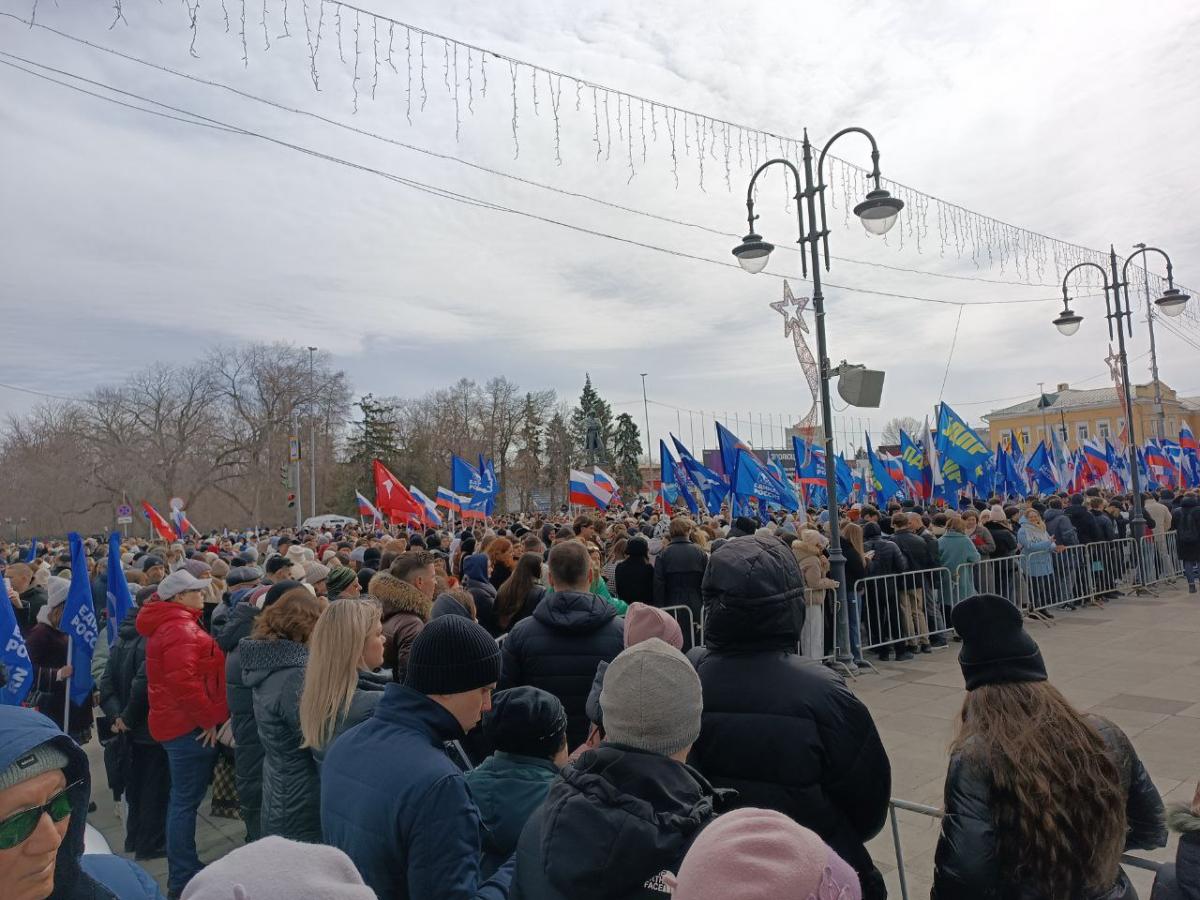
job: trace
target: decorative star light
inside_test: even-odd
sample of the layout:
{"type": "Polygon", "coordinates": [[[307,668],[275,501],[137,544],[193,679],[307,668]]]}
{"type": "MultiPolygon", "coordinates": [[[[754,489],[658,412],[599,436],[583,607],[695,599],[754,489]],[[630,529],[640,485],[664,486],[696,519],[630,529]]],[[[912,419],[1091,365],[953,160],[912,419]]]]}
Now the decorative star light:
{"type": "Polygon", "coordinates": [[[783,289],[783,299],[769,304],[771,308],[784,317],[784,336],[792,338],[796,355],[802,368],[812,396],[812,405],[799,424],[802,429],[811,429],[815,427],[819,415],[818,404],[820,383],[818,364],[804,337],[810,330],[801,315],[812,299],[808,297],[795,298],[788,283],[785,279],[783,289]]]}

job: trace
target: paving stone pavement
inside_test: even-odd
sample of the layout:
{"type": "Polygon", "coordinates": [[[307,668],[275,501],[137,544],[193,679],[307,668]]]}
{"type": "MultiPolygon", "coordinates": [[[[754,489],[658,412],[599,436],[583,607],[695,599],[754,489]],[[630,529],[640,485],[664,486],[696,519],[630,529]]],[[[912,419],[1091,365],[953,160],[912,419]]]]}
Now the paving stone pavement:
{"type": "MultiPolygon", "coordinates": [[[[1200,774],[1200,596],[1188,595],[1182,585],[1160,587],[1152,598],[1120,598],[1106,607],[1060,612],[1052,624],[1026,623],[1041,647],[1051,679],[1077,707],[1104,715],[1125,730],[1166,801],[1190,801],[1200,774]]],[[[893,765],[893,797],[940,807],[949,746],[964,693],[956,658],[958,644],[905,663],[879,663],[878,673],[864,672],[850,684],[872,711],[893,765]]],[[[898,820],[910,898],[928,897],[939,828],[937,819],[901,811],[898,820]]],[[[197,832],[200,855],[206,863],[241,845],[244,831],[240,822],[208,816],[208,800],[203,804],[197,832]]],[[[104,789],[101,750],[94,742],[86,749],[101,783],[93,792],[99,809],[88,818],[118,851],[123,844],[123,827],[109,793],[104,789]]],[[[900,898],[896,856],[889,825],[868,846],[889,885],[890,896],[900,898]]],[[[1130,875],[1141,897],[1149,897],[1152,875],[1132,870],[1130,875]]],[[[163,858],[143,865],[165,888],[166,862],[163,858]]],[[[1160,861],[1174,859],[1175,837],[1166,849],[1142,855],[1160,861]]]]}

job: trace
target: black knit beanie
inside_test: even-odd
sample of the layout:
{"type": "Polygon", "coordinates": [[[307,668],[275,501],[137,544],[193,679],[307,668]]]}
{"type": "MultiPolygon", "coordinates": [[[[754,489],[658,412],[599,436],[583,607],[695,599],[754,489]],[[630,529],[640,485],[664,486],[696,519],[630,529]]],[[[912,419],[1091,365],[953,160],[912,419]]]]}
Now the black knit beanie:
{"type": "Polygon", "coordinates": [[[560,700],[546,691],[530,686],[519,686],[499,692],[493,697],[492,710],[483,718],[484,732],[498,750],[515,754],[550,759],[562,748],[567,728],[567,715],[560,700]]]}
{"type": "Polygon", "coordinates": [[[406,685],[424,694],[455,694],[481,688],[498,681],[500,672],[500,653],[498,644],[484,628],[464,617],[449,614],[432,620],[424,626],[412,645],[405,680],[406,685]]]}
{"type": "Polygon", "coordinates": [[[1037,643],[1023,628],[1021,615],[1017,607],[1003,597],[991,594],[979,594],[966,599],[952,608],[952,625],[963,640],[959,661],[968,691],[983,685],[1047,681],[1047,671],[1037,643]]]}

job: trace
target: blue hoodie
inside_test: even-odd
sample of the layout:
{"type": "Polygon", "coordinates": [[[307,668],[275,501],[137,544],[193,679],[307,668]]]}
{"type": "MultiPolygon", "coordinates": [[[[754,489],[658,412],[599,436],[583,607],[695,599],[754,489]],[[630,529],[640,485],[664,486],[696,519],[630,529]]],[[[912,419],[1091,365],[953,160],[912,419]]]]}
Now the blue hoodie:
{"type": "Polygon", "coordinates": [[[133,862],[117,857],[93,859],[101,855],[83,856],[87,810],[91,787],[89,765],[84,751],[47,717],[31,709],[0,705],[0,772],[37,746],[49,742],[66,755],[70,761],[64,772],[68,784],[81,780],[83,787],[75,795],[67,832],[57,854],[53,892],[47,900],[109,900],[114,897],[123,900],[162,900],[162,894],[146,873],[133,862]]]}

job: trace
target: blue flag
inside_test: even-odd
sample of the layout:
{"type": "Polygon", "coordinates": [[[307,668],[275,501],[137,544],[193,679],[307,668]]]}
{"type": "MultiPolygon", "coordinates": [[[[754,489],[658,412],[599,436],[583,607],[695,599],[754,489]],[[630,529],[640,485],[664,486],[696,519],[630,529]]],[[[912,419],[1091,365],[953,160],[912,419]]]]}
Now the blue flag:
{"type": "Polygon", "coordinates": [[[24,639],[16,619],[12,604],[5,598],[0,604],[0,641],[4,641],[0,648],[0,659],[7,672],[7,683],[0,690],[0,705],[22,705],[33,684],[33,666],[29,658],[24,639]]]}
{"type": "Polygon", "coordinates": [[[1045,443],[1039,443],[1038,447],[1029,458],[1028,467],[1033,477],[1037,491],[1044,494],[1051,493],[1058,489],[1058,479],[1055,466],[1050,452],[1045,443]]]}
{"type": "Polygon", "coordinates": [[[731,481],[733,493],[740,497],[753,497],[777,504],[792,512],[799,510],[799,505],[794,493],[784,485],[752,454],[743,450],[739,450],[736,457],[734,476],[731,481]]]}
{"type": "Polygon", "coordinates": [[[482,492],[482,480],[481,473],[469,463],[456,455],[452,455],[451,464],[451,488],[455,493],[474,495],[482,492]]]}
{"type": "Polygon", "coordinates": [[[917,445],[904,430],[900,428],[900,461],[906,482],[911,493],[916,497],[924,498],[923,482],[924,454],[923,447],[917,445]]]}
{"type": "Polygon", "coordinates": [[[698,507],[689,489],[689,482],[683,467],[675,462],[664,441],[660,439],[660,461],[661,471],[660,475],[664,496],[669,502],[674,503],[681,499],[685,502],[692,515],[698,514],[698,507]]]}
{"type": "Polygon", "coordinates": [[[38,541],[36,537],[33,537],[31,545],[25,560],[25,564],[32,564],[36,559],[38,548],[38,541]]]}
{"type": "Polygon", "coordinates": [[[855,488],[855,481],[853,472],[844,458],[843,453],[838,453],[835,459],[835,474],[838,493],[849,498],[853,496],[855,488]]]}
{"type": "Polygon", "coordinates": [[[61,628],[71,640],[71,652],[69,663],[74,669],[70,679],[70,697],[73,704],[80,705],[88,699],[95,687],[90,668],[99,631],[93,606],[91,589],[82,538],[75,532],[70,532],[69,537],[71,561],[71,581],[61,620],[61,628]]]}
{"type": "Polygon", "coordinates": [[[672,434],[671,437],[682,464],[692,482],[698,487],[710,514],[717,515],[729,491],[727,479],[704,465],[694,458],[683,443],[672,434]]]}
{"type": "Polygon", "coordinates": [[[879,502],[885,503],[900,493],[900,486],[891,476],[887,468],[879,459],[873,449],[869,435],[867,433],[866,440],[867,455],[873,484],[870,489],[878,496],[879,502]]]}
{"type": "MultiPolygon", "coordinates": [[[[769,470],[775,477],[791,494],[796,495],[795,483],[790,479],[778,458],[768,454],[768,461],[767,465],[769,470]]],[[[797,497],[797,509],[799,506],[799,500],[797,497]]]]}
{"type": "Polygon", "coordinates": [[[738,450],[743,450],[752,454],[752,448],[719,422],[716,425],[722,465],[725,476],[731,480],[736,463],[738,450]]]}
{"type": "Polygon", "coordinates": [[[107,632],[110,645],[115,642],[118,628],[134,605],[121,563],[120,544],[120,535],[115,532],[110,535],[107,568],[107,632]]]}
{"type": "Polygon", "coordinates": [[[975,483],[978,488],[985,479],[980,469],[990,463],[991,455],[987,445],[947,404],[941,403],[939,409],[936,449],[943,466],[944,475],[951,481],[975,483]],[[959,477],[950,477],[951,467],[946,466],[948,462],[954,463],[960,471],[956,473],[959,477]]]}

